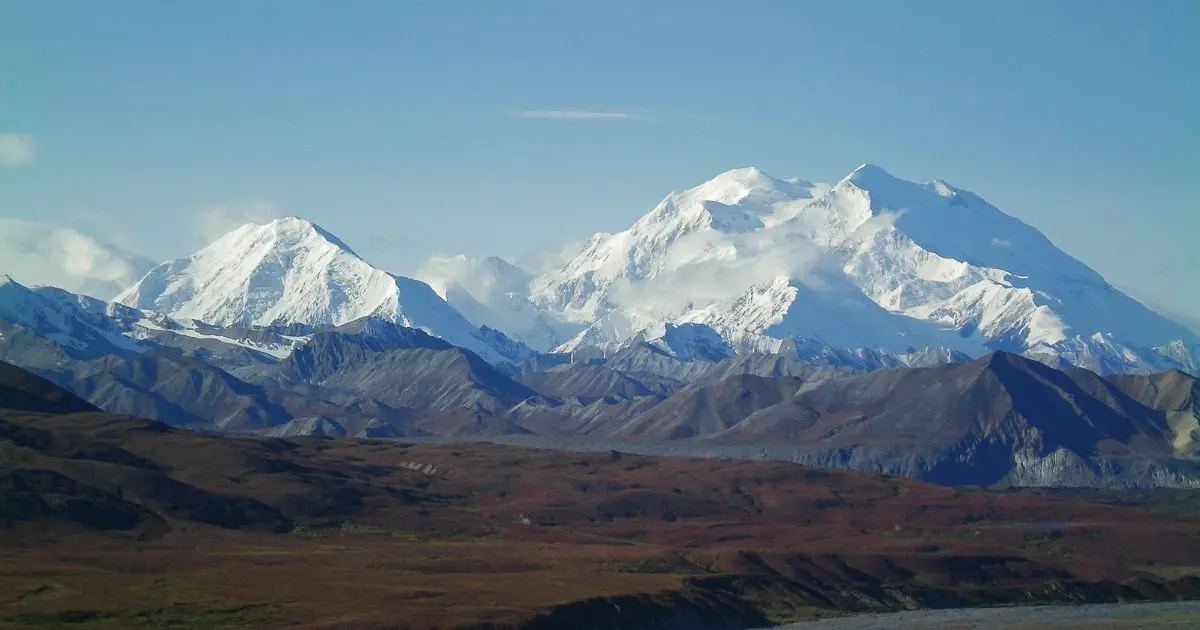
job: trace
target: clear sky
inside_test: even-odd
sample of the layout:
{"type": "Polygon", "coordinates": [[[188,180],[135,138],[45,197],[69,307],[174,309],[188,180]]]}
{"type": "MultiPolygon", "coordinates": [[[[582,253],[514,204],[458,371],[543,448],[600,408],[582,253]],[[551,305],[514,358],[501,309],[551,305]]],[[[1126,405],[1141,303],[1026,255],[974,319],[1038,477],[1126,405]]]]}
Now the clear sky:
{"type": "Polygon", "coordinates": [[[755,165],[774,175],[830,182],[868,161],[910,180],[942,179],[975,192],[1037,228],[1115,283],[1179,315],[1200,316],[1200,1],[908,1],[853,2],[555,1],[137,1],[0,0],[0,214],[67,224],[153,258],[180,256],[239,217],[298,214],[324,225],[375,263],[400,273],[413,271],[428,255],[457,253],[515,255],[600,231],[623,229],[671,190],[689,187],[729,168],[755,165]]]}

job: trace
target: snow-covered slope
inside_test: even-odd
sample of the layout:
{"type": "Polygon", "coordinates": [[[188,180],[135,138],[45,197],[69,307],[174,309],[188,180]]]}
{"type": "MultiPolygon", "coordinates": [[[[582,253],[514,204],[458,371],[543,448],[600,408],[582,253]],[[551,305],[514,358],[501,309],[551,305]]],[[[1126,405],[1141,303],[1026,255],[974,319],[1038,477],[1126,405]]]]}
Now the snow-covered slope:
{"type": "Polygon", "coordinates": [[[74,230],[15,219],[0,218],[0,273],[6,274],[27,286],[53,286],[105,300],[110,299],[135,282],[153,266],[154,262],[98,241],[74,230]]]}
{"type": "Polygon", "coordinates": [[[305,219],[288,217],[264,225],[246,224],[189,257],[160,264],[115,300],[132,307],[161,312],[177,319],[194,319],[218,326],[301,324],[312,326],[336,326],[369,316],[423,330],[476,353],[492,363],[513,360],[511,346],[500,350],[478,329],[423,282],[390,274],[369,264],[335,236],[305,219]]]}
{"type": "Polygon", "coordinates": [[[876,166],[864,165],[833,185],[776,179],[753,168],[731,170],[693,189],[671,194],[626,231],[592,236],[579,253],[562,266],[531,280],[530,301],[546,314],[588,327],[560,349],[571,350],[586,345],[614,346],[652,325],[693,323],[708,325],[739,351],[777,351],[785,338],[838,348],[862,348],[899,357],[917,352],[979,355],[992,348],[1020,352],[1051,362],[1062,361],[1112,371],[1197,367],[1200,339],[1185,328],[1158,315],[1111,286],[1094,271],[1057,248],[1037,230],[995,208],[976,195],[940,181],[918,184],[896,178],[876,166]]]}
{"type": "Polygon", "coordinates": [[[733,348],[711,327],[698,324],[688,324],[676,325],[668,323],[652,326],[635,335],[628,343],[641,343],[666,356],[682,361],[704,361],[717,362],[735,355],[733,348]]]}
{"type": "MultiPolygon", "coordinates": [[[[112,304],[52,287],[29,288],[6,276],[0,276],[0,322],[17,325],[33,331],[37,336],[54,342],[75,358],[93,358],[107,354],[120,354],[142,352],[153,346],[137,339],[137,330],[142,322],[155,316],[125,306],[112,304]]],[[[165,327],[166,321],[148,322],[155,328],[165,327]]]]}
{"type": "MultiPolygon", "coordinates": [[[[6,276],[0,276],[0,324],[16,325],[25,328],[35,336],[55,343],[74,359],[88,359],[108,355],[123,355],[144,353],[160,346],[177,346],[180,342],[172,336],[245,348],[278,358],[286,357],[304,339],[277,334],[235,329],[217,329],[193,320],[177,321],[160,313],[133,308],[117,303],[103,301],[55,287],[27,287],[6,276]]],[[[0,359],[17,360],[15,356],[10,356],[0,347],[0,359]]]]}
{"type": "Polygon", "coordinates": [[[417,278],[429,284],[434,291],[474,324],[494,328],[520,339],[534,349],[543,352],[548,352],[566,341],[580,330],[580,326],[558,321],[535,308],[529,300],[529,287],[532,277],[529,273],[497,257],[479,259],[461,256],[432,258],[415,274],[417,278]]]}

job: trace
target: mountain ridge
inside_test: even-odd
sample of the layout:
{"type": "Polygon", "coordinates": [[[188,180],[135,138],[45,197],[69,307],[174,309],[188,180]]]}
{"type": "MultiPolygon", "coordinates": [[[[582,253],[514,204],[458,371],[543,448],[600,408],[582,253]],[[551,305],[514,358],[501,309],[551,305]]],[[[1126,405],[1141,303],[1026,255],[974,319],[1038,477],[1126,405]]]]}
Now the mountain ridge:
{"type": "Polygon", "coordinates": [[[423,282],[377,269],[325,229],[299,217],[287,217],[264,224],[246,224],[190,256],[160,264],[114,300],[118,303],[163,313],[176,319],[193,319],[219,326],[298,324],[329,328],[367,317],[374,317],[427,331],[458,346],[467,348],[493,362],[520,360],[521,356],[504,356],[517,346],[495,347],[478,329],[423,282]]]}
{"type": "Polygon", "coordinates": [[[528,299],[546,315],[588,327],[556,350],[568,353],[589,344],[612,348],[653,325],[713,322],[726,341],[744,350],[768,350],[792,336],[813,337],[834,347],[860,346],[896,356],[925,348],[944,348],[977,356],[996,349],[1108,371],[1155,371],[1177,367],[1195,371],[1200,363],[1200,337],[1126,296],[1081,262],[1062,251],[1036,229],[988,204],[979,195],[937,179],[921,185],[894,177],[876,165],[864,164],[833,185],[776,179],[755,168],[733,169],[690,189],[672,193],[625,231],[595,234],[566,264],[531,279],[528,299]],[[789,311],[808,314],[805,325],[772,329],[789,311]],[[875,323],[839,326],[847,316],[864,315],[879,308],[875,323]],[[776,296],[765,302],[752,297],[772,287],[776,296]],[[871,338],[866,332],[891,328],[893,332],[871,338]],[[731,309],[754,301],[749,311],[731,309]]]}

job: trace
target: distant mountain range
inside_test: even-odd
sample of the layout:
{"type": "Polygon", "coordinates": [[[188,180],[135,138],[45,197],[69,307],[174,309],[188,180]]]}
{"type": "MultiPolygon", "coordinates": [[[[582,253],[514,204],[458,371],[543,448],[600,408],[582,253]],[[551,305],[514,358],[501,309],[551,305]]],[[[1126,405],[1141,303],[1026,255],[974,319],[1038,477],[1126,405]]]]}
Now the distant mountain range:
{"type": "Polygon", "coordinates": [[[906,475],[952,484],[1191,486],[1199,484],[1200,398],[1200,338],[1121,293],[1037,232],[966,191],[938,182],[914,185],[866,164],[833,185],[773,178],[755,169],[735,169],[688,191],[673,193],[625,232],[602,234],[539,259],[539,269],[527,271],[498,258],[455,257],[431,260],[414,280],[378,269],[322,227],[294,217],[239,228],[189,257],[154,265],[78,234],[0,222],[0,241],[23,243],[20,256],[0,259],[30,284],[0,276],[0,360],[29,369],[103,409],[211,432],[382,438],[508,440],[552,447],[777,459],[906,475]],[[88,261],[66,276],[38,275],[35,262],[54,259],[63,243],[88,261]],[[32,284],[60,282],[75,290],[32,284]]]}
{"type": "Polygon", "coordinates": [[[948,484],[1087,485],[1131,487],[1200,485],[1200,380],[1181,372],[1101,376],[1078,368],[1064,372],[1018,355],[997,352],[968,363],[945,363],[935,356],[929,366],[848,370],[857,355],[802,360],[774,353],[712,353],[685,330],[668,330],[657,340],[638,339],[610,355],[587,358],[546,355],[496,367],[472,352],[417,329],[370,317],[319,329],[189,327],[163,315],[81,297],[50,288],[28,289],[10,280],[0,284],[0,359],[26,367],[107,411],[140,416],[208,432],[421,439],[494,440],[582,450],[613,449],[646,453],[784,460],[905,475],[948,484]]]}

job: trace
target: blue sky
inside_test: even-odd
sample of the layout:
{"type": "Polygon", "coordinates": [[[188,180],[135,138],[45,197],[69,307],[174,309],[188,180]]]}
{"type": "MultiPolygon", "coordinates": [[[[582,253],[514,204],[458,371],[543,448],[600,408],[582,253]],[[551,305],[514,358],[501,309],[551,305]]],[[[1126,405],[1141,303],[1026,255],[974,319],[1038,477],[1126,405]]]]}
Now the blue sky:
{"type": "Polygon", "coordinates": [[[230,221],[275,213],[304,215],[332,230],[381,267],[409,273],[431,254],[461,252],[512,256],[600,231],[624,228],[671,190],[688,187],[730,168],[755,164],[771,174],[834,181],[862,162],[873,162],[902,177],[922,181],[939,178],[973,191],[1037,228],[1114,282],[1175,312],[1200,318],[1200,207],[1200,80],[1200,4],[1189,0],[1033,2],[683,2],[286,1],[114,2],[1,0],[0,25],[0,214],[75,226],[155,259],[181,255],[230,221]],[[610,116],[522,114],[553,111],[600,112],[610,116]]]}

